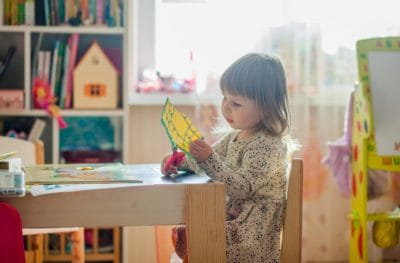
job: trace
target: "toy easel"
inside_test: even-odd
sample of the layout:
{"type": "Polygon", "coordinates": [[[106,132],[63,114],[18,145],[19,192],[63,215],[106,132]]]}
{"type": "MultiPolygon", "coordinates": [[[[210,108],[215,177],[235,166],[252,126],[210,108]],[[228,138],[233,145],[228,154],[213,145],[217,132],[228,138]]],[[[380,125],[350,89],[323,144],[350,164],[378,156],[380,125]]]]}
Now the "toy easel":
{"type": "MultiPolygon", "coordinates": [[[[371,88],[371,84],[369,58],[368,53],[373,52],[377,53],[391,51],[400,52],[400,37],[391,37],[389,38],[379,38],[362,40],[357,42],[357,54],[360,86],[355,90],[354,97],[352,134],[351,157],[352,170],[351,179],[351,216],[350,263],[368,262],[368,248],[367,221],[386,220],[400,220],[400,216],[389,213],[391,212],[369,214],[367,210],[367,184],[368,178],[367,173],[368,169],[374,169],[392,171],[400,171],[400,142],[395,142],[393,146],[399,154],[378,156],[375,138],[375,130],[373,118],[371,88]]],[[[395,70],[399,72],[397,67],[395,70]]],[[[397,120],[392,121],[397,122],[397,120]]]]}

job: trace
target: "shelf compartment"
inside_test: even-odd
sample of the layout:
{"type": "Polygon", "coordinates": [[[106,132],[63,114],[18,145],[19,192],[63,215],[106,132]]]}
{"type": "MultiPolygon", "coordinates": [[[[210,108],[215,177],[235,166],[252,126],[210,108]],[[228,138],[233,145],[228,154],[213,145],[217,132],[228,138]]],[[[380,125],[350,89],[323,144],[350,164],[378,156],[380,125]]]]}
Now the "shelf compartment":
{"type": "MultiPolygon", "coordinates": [[[[117,81],[118,81],[117,90],[117,105],[116,109],[121,109],[123,106],[123,99],[124,95],[123,88],[124,84],[122,80],[122,77],[124,73],[123,66],[123,35],[115,35],[93,34],[81,33],[79,35],[77,53],[75,67],[80,63],[86,52],[93,42],[97,42],[101,48],[106,54],[110,62],[111,62],[118,72],[117,81]]],[[[49,31],[51,32],[35,32],[31,34],[31,43],[32,47],[31,52],[31,68],[37,70],[38,52],[36,51],[49,52],[53,55],[55,46],[57,42],[62,46],[66,45],[71,34],[69,33],[56,33],[49,31]]],[[[61,93],[61,85],[59,81],[54,96],[59,97],[61,93]]],[[[62,69],[59,77],[62,78],[65,73],[64,69],[62,69]]],[[[75,108],[73,104],[71,108],[75,108]]],[[[34,103],[31,100],[31,105],[34,103]]]]}
{"type": "Polygon", "coordinates": [[[87,163],[122,162],[122,119],[118,117],[93,116],[89,117],[75,116],[77,117],[66,117],[65,120],[68,124],[67,128],[60,130],[60,150],[61,162],[66,163],[87,163]]]}
{"type": "Polygon", "coordinates": [[[1,39],[4,41],[0,41],[0,59],[3,59],[10,48],[14,46],[15,50],[7,66],[1,76],[0,83],[0,89],[11,89],[24,90],[24,79],[25,81],[24,72],[24,59],[25,51],[24,32],[6,32],[1,34],[1,39]]]}

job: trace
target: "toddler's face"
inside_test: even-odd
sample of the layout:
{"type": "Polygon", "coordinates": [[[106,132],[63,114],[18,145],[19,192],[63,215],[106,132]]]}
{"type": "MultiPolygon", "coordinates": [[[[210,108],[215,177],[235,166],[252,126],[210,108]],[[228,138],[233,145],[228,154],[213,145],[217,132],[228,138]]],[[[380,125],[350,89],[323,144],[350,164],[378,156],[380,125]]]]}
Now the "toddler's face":
{"type": "Polygon", "coordinates": [[[256,128],[259,123],[261,119],[261,112],[255,101],[238,95],[232,95],[225,91],[223,94],[224,97],[221,104],[223,116],[233,129],[248,130],[252,130],[256,128]]]}

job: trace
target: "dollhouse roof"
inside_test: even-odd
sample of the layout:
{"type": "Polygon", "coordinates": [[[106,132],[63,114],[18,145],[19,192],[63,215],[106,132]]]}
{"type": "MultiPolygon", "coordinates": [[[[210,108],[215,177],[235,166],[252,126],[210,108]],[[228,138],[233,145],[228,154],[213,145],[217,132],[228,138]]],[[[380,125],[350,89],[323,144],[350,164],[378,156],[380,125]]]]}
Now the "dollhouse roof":
{"type": "Polygon", "coordinates": [[[80,67],[82,67],[84,61],[89,58],[91,54],[95,54],[97,53],[100,58],[101,59],[102,59],[111,66],[111,68],[116,72],[114,73],[119,74],[119,72],[117,68],[112,61],[107,55],[100,45],[99,45],[97,41],[93,41],[92,43],[86,51],[85,53],[77,64],[74,70],[75,71],[80,70],[80,67]]]}

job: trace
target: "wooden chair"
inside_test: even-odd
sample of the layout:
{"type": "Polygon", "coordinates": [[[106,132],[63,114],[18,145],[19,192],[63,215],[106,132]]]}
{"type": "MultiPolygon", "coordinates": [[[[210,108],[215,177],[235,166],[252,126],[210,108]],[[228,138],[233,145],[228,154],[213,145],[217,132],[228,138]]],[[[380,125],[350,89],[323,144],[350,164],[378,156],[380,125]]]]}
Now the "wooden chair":
{"type": "MultiPolygon", "coordinates": [[[[72,262],[77,263],[83,263],[85,258],[84,249],[84,232],[83,228],[62,228],[40,229],[23,229],[23,235],[29,235],[32,237],[25,251],[25,256],[26,262],[39,263],[43,262],[44,240],[43,238],[44,234],[53,233],[71,233],[72,245],[72,262]]],[[[16,153],[15,157],[20,157],[23,164],[44,164],[44,147],[43,142],[39,140],[34,142],[17,139],[9,137],[0,136],[0,149],[2,153],[14,151],[16,153]]]]}
{"type": "Polygon", "coordinates": [[[291,165],[287,189],[287,201],[281,240],[281,263],[297,263],[301,262],[301,258],[302,252],[301,248],[302,240],[302,217],[303,183],[303,161],[300,159],[293,159],[291,165]]]}
{"type": "MultiPolygon", "coordinates": [[[[287,201],[281,240],[281,263],[300,263],[301,261],[302,250],[301,246],[302,242],[302,217],[303,183],[303,161],[300,159],[292,159],[287,186],[287,201]]],[[[172,248],[167,250],[171,255],[172,248]]],[[[160,246],[159,241],[156,245],[160,246]]],[[[159,254],[161,250],[158,247],[159,254]]],[[[167,249],[164,244],[164,249],[167,249]]]]}

